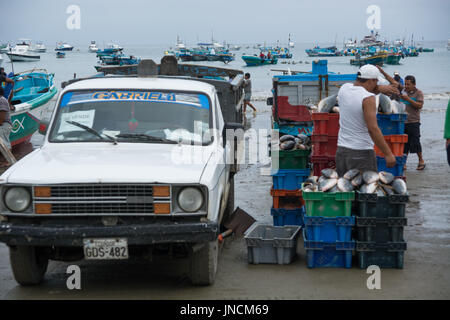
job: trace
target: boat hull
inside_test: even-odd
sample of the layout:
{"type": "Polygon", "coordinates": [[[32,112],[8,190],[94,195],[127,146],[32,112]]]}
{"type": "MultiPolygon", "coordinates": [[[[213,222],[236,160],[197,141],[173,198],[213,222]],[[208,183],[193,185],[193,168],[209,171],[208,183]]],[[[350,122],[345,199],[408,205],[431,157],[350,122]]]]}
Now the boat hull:
{"type": "Polygon", "coordinates": [[[264,60],[256,56],[242,56],[242,58],[248,66],[256,66],[272,64],[277,64],[278,60],[275,58],[270,60],[266,59],[264,59],[264,60]]]}
{"type": "Polygon", "coordinates": [[[40,56],[38,55],[25,55],[19,54],[7,53],[8,56],[11,61],[16,62],[21,62],[36,61],[40,60],[40,56]]]}
{"type": "Polygon", "coordinates": [[[374,57],[370,57],[359,59],[351,59],[350,62],[351,65],[363,66],[364,65],[369,64],[382,66],[385,58],[385,56],[378,56],[374,57]]]}
{"type": "Polygon", "coordinates": [[[401,55],[389,55],[384,59],[384,63],[391,65],[396,65],[400,64],[401,55]]]}

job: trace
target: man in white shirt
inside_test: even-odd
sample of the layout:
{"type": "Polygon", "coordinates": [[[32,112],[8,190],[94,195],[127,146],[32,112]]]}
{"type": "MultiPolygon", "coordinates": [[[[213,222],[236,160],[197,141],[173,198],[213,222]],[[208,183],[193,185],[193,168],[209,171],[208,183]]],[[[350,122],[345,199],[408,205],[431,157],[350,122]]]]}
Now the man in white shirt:
{"type": "Polygon", "coordinates": [[[383,137],[382,133],[378,126],[376,116],[377,112],[376,105],[375,94],[382,93],[390,95],[399,93],[395,85],[378,85],[378,80],[381,79],[381,74],[377,67],[369,64],[359,68],[357,79],[354,84],[350,83],[344,84],[340,89],[337,97],[339,105],[340,121],[340,128],[338,136],[338,146],[336,154],[336,170],[341,177],[350,169],[358,169],[362,171],[373,171],[377,172],[377,167],[376,156],[374,150],[374,143],[385,155],[387,167],[393,167],[396,163],[396,159],[383,137]]]}

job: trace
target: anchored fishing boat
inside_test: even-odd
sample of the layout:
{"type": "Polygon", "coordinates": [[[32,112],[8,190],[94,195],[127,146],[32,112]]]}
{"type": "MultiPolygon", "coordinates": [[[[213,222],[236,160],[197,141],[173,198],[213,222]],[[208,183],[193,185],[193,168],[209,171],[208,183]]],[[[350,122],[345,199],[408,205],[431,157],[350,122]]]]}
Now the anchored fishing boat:
{"type": "Polygon", "coordinates": [[[243,55],[242,58],[248,66],[256,66],[272,64],[277,64],[278,60],[275,56],[271,59],[263,59],[257,56],[253,56],[243,55]]]}
{"type": "Polygon", "coordinates": [[[8,97],[13,90],[13,96],[11,103],[16,108],[11,114],[12,131],[11,129],[10,140],[12,146],[29,141],[31,137],[37,130],[41,119],[45,110],[45,106],[58,91],[54,83],[54,74],[50,74],[44,69],[34,69],[29,71],[25,71],[15,75],[11,74],[8,76],[16,82],[13,88],[9,83],[5,88],[5,97],[8,97]]]}
{"type": "Polygon", "coordinates": [[[388,53],[384,59],[383,62],[390,65],[396,65],[400,64],[400,60],[402,57],[402,55],[397,53],[388,53]]]}
{"type": "Polygon", "coordinates": [[[27,39],[19,39],[20,43],[13,47],[10,51],[6,53],[11,61],[15,62],[24,61],[36,61],[40,60],[40,56],[39,55],[31,54],[30,52],[31,40],[27,39]]]}
{"type": "Polygon", "coordinates": [[[387,56],[386,54],[378,54],[380,55],[375,55],[363,58],[361,58],[351,59],[350,62],[351,65],[362,66],[366,64],[369,64],[382,66],[384,61],[387,56]]]}
{"type": "Polygon", "coordinates": [[[36,42],[35,46],[30,49],[31,52],[37,52],[42,53],[46,52],[46,46],[41,42],[36,42]]]}
{"type": "Polygon", "coordinates": [[[100,49],[97,47],[96,42],[97,41],[91,41],[91,45],[90,43],[88,50],[90,52],[94,52],[94,53],[99,51],[100,49]]]}
{"type": "Polygon", "coordinates": [[[58,43],[55,49],[55,51],[72,51],[74,47],[70,45],[67,43],[60,43],[62,42],[58,43]]]}
{"type": "Polygon", "coordinates": [[[59,52],[59,50],[56,54],[56,57],[59,58],[65,58],[65,53],[63,52],[59,52]]]}

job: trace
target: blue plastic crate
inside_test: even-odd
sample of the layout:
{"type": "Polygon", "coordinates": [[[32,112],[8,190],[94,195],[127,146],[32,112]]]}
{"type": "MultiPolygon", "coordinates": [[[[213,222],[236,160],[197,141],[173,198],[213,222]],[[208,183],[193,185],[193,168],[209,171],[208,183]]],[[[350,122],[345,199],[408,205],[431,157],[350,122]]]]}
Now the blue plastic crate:
{"type": "Polygon", "coordinates": [[[305,215],[304,220],[305,227],[306,233],[306,237],[311,241],[335,242],[337,241],[346,242],[351,241],[351,236],[352,228],[355,224],[355,216],[332,217],[310,216],[305,215]]]}
{"type": "Polygon", "coordinates": [[[282,189],[285,190],[296,190],[301,189],[302,183],[309,177],[310,173],[310,169],[281,169],[277,170],[272,170],[271,174],[273,178],[273,189],[278,190],[282,189]]]}
{"type": "Polygon", "coordinates": [[[407,119],[408,115],[406,114],[377,114],[377,119],[378,125],[383,135],[393,135],[404,134],[405,123],[407,119]]]}
{"type": "Polygon", "coordinates": [[[377,160],[377,163],[378,171],[384,171],[392,173],[393,175],[397,177],[399,176],[403,176],[404,169],[404,165],[405,165],[407,160],[407,156],[405,155],[403,156],[397,156],[396,159],[396,164],[394,167],[390,168],[389,169],[386,165],[386,161],[384,157],[376,156],[377,160]]]}
{"type": "Polygon", "coordinates": [[[299,134],[304,134],[310,137],[313,133],[314,128],[313,125],[313,121],[309,121],[311,122],[296,123],[292,124],[284,123],[279,124],[275,121],[273,128],[277,130],[279,130],[280,134],[287,134],[296,136],[299,134]]]}
{"type": "Polygon", "coordinates": [[[283,208],[277,209],[271,208],[271,215],[273,216],[273,220],[274,226],[296,225],[300,226],[304,226],[304,221],[303,217],[305,213],[305,208],[303,205],[303,207],[296,209],[281,209],[283,208]]]}
{"type": "Polygon", "coordinates": [[[343,268],[352,268],[352,253],[355,248],[355,241],[341,242],[342,241],[327,242],[307,240],[306,235],[306,229],[303,230],[304,245],[307,255],[307,268],[322,268],[326,267],[343,268]]]}

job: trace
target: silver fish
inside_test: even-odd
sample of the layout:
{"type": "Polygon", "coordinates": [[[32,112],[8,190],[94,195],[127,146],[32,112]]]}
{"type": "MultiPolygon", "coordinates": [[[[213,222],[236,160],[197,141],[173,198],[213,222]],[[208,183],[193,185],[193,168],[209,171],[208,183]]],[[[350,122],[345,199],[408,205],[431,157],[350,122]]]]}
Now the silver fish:
{"type": "Polygon", "coordinates": [[[296,149],[302,150],[306,150],[307,148],[308,147],[303,144],[297,144],[296,147],[296,149]]]}
{"type": "Polygon", "coordinates": [[[339,113],[339,107],[335,106],[336,107],[333,107],[331,111],[334,113],[339,113]]]}
{"type": "Polygon", "coordinates": [[[393,181],[392,186],[394,190],[397,194],[406,194],[407,192],[407,188],[406,184],[404,180],[400,178],[398,178],[393,181]]]}
{"type": "Polygon", "coordinates": [[[337,103],[337,94],[336,94],[323,99],[319,102],[318,107],[318,111],[324,113],[329,113],[332,109],[337,103]]]}
{"type": "Polygon", "coordinates": [[[375,182],[370,184],[365,184],[360,188],[360,192],[363,193],[374,193],[376,191],[377,187],[377,183],[375,182]]]}
{"type": "Polygon", "coordinates": [[[392,110],[391,99],[387,96],[383,94],[379,94],[378,96],[377,94],[377,99],[378,110],[382,113],[387,114],[391,114],[392,112],[392,110]]]}
{"type": "Polygon", "coordinates": [[[356,169],[352,169],[348,171],[344,174],[343,178],[350,180],[354,179],[359,173],[360,175],[360,170],[356,169]]]}
{"type": "Polygon", "coordinates": [[[327,178],[333,179],[337,179],[338,177],[338,176],[337,172],[333,169],[327,168],[328,169],[323,169],[321,172],[321,174],[327,178]]]}
{"type": "Polygon", "coordinates": [[[321,184],[324,180],[328,179],[326,177],[322,176],[321,175],[318,179],[318,183],[321,184]]]}
{"type": "Polygon", "coordinates": [[[382,171],[380,172],[379,173],[379,178],[382,183],[387,184],[391,184],[394,179],[395,178],[393,174],[392,174],[388,172],[382,171]]]}
{"type": "Polygon", "coordinates": [[[290,135],[282,135],[284,136],[280,137],[280,142],[284,142],[288,140],[294,140],[295,138],[294,136],[290,135]]]}
{"type": "Polygon", "coordinates": [[[354,178],[353,178],[351,182],[354,187],[360,187],[363,182],[362,174],[361,173],[359,174],[354,178]]]}
{"type": "Polygon", "coordinates": [[[305,182],[306,183],[318,183],[319,177],[317,176],[311,176],[307,178],[305,182]]]}
{"type": "Polygon", "coordinates": [[[298,134],[297,137],[303,141],[304,141],[309,137],[307,135],[303,134],[298,134]]]}
{"type": "Polygon", "coordinates": [[[367,171],[363,173],[363,179],[366,184],[370,184],[379,181],[379,177],[378,173],[371,171],[367,171]]]}
{"type": "Polygon", "coordinates": [[[327,191],[330,193],[335,193],[340,191],[337,185],[334,186],[334,187],[327,191]]]}
{"type": "Polygon", "coordinates": [[[338,189],[343,192],[346,192],[353,191],[354,187],[348,179],[343,178],[339,178],[337,184],[338,189]]]}
{"type": "Polygon", "coordinates": [[[287,140],[289,141],[286,141],[280,144],[280,149],[285,150],[290,150],[295,147],[295,142],[291,140],[287,140]]]}
{"type": "Polygon", "coordinates": [[[393,187],[385,184],[380,184],[380,185],[383,189],[386,195],[389,195],[387,196],[394,194],[394,192],[393,187]]]}
{"type": "Polygon", "coordinates": [[[379,186],[378,186],[376,190],[376,194],[379,196],[386,196],[386,194],[383,188],[379,186]]]}
{"type": "Polygon", "coordinates": [[[326,192],[327,191],[334,187],[337,183],[338,179],[334,178],[330,178],[332,179],[327,179],[321,182],[319,186],[320,191],[326,192]]]}
{"type": "Polygon", "coordinates": [[[299,138],[295,137],[294,140],[296,144],[301,144],[302,142],[303,141],[299,138]]]}

